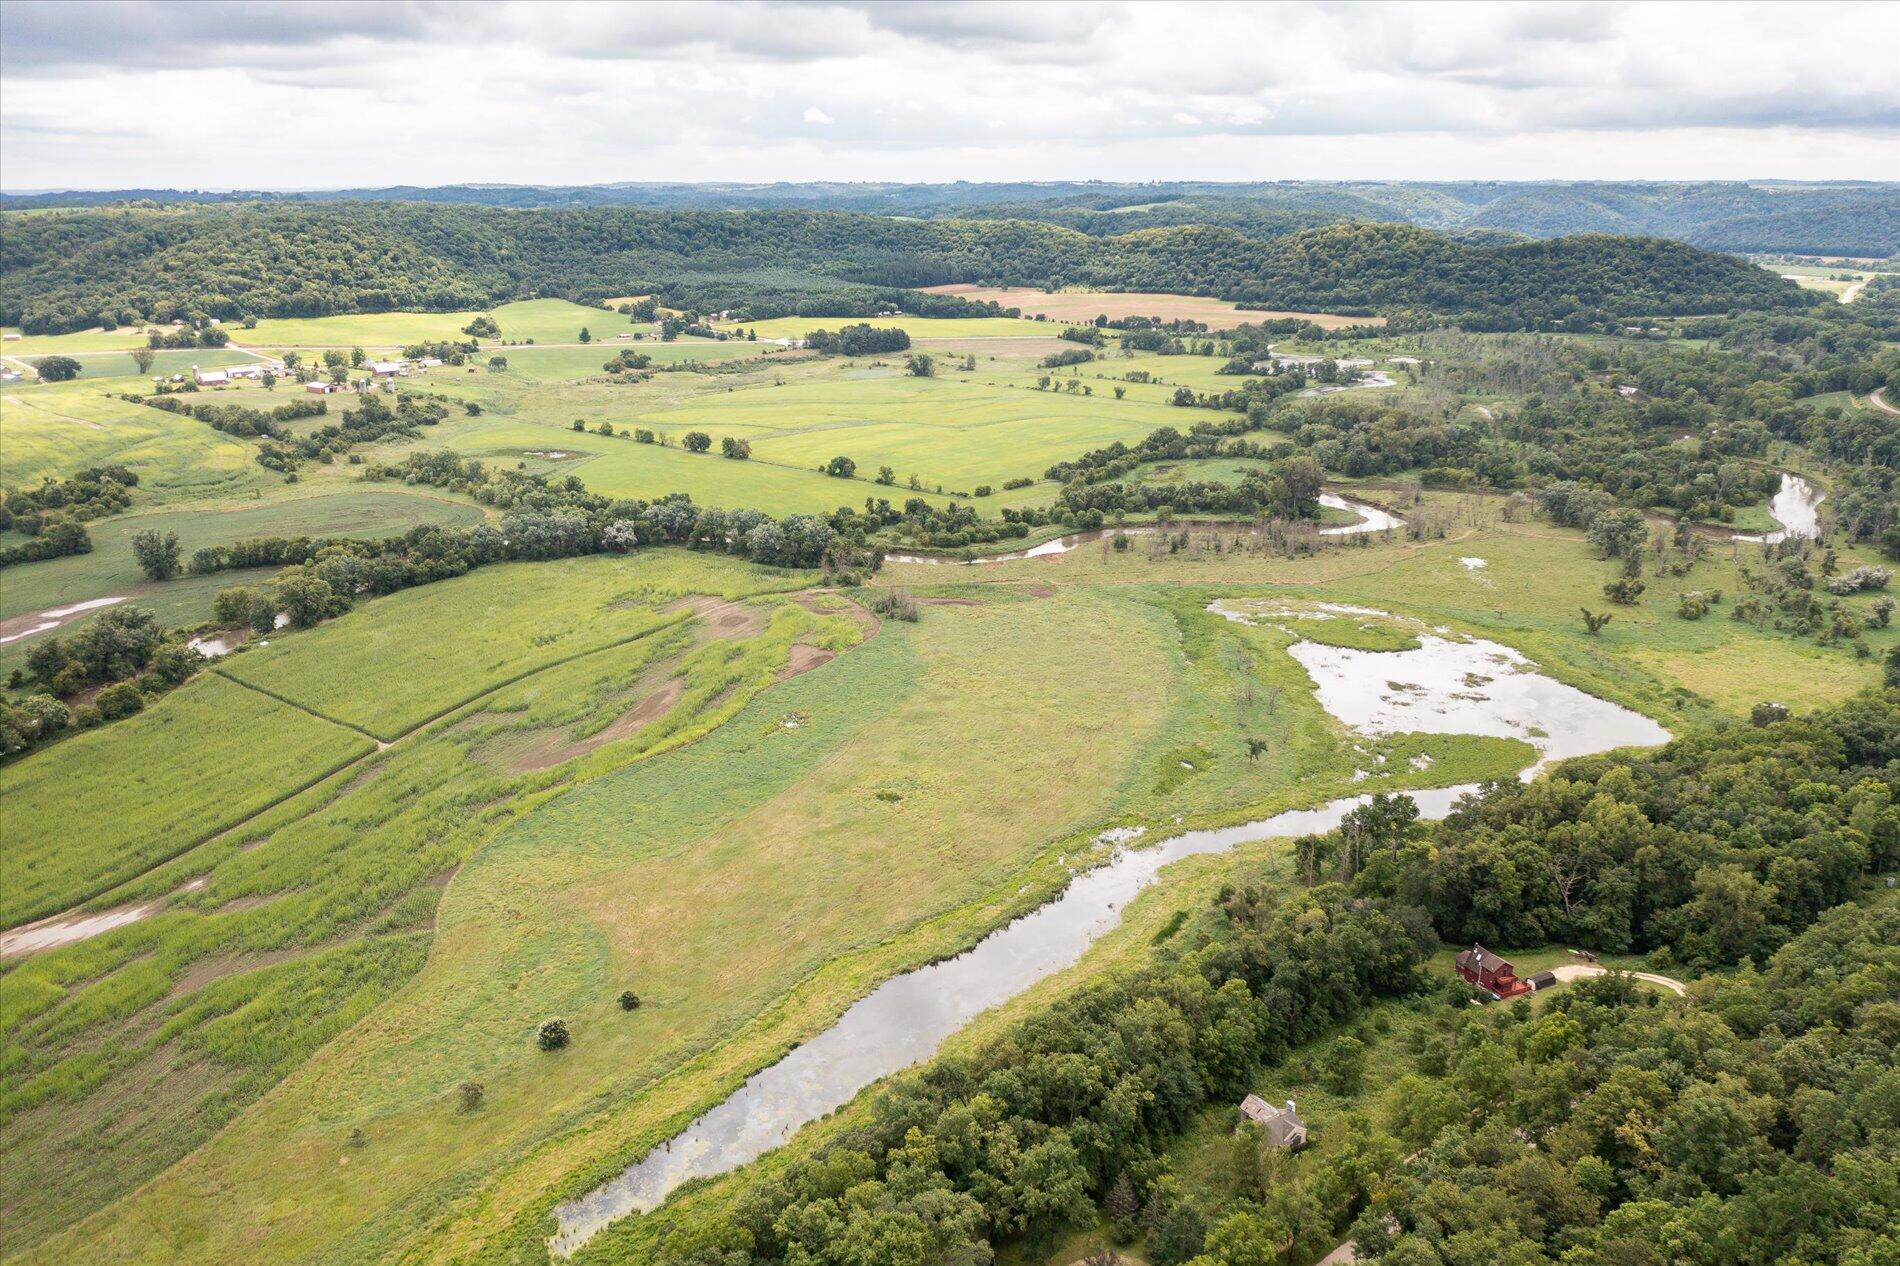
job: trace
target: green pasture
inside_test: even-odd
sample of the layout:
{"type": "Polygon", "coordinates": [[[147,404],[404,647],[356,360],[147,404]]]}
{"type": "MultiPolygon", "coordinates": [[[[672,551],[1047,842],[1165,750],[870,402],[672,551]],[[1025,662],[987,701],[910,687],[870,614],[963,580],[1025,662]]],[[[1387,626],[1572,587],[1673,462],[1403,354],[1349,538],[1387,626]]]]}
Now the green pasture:
{"type": "MultiPolygon", "coordinates": [[[[257,358],[246,352],[227,349],[171,349],[154,352],[150,376],[189,374],[194,367],[209,369],[257,363],[257,358]]],[[[135,391],[149,388],[131,353],[89,353],[74,357],[82,367],[77,381],[113,378],[130,378],[140,380],[135,384],[115,384],[118,390],[135,391]]],[[[36,367],[42,356],[28,361],[36,367]]]]}
{"type": "MultiPolygon", "coordinates": [[[[461,331],[482,312],[467,311],[443,313],[398,312],[306,318],[266,318],[251,329],[231,328],[233,340],[247,347],[378,348],[396,347],[426,341],[464,341],[468,336],[461,331]]],[[[488,311],[501,328],[500,337],[480,339],[484,349],[492,346],[505,354],[501,344],[577,342],[580,330],[587,327],[596,339],[617,331],[625,319],[602,310],[555,299],[536,299],[501,305],[488,311]]]]}
{"type": "Polygon", "coordinates": [[[9,487],[36,484],[45,476],[66,477],[90,465],[123,464],[141,475],[140,496],[196,497],[249,490],[262,484],[268,474],[255,464],[253,447],[190,418],[122,401],[95,384],[76,382],[15,388],[0,394],[0,481],[9,487]]]}
{"type": "MultiPolygon", "coordinates": [[[[148,345],[148,329],[160,329],[169,333],[171,327],[123,326],[113,330],[94,329],[57,335],[29,335],[0,342],[0,356],[24,358],[58,354],[66,355],[123,350],[148,345]]],[[[19,334],[16,327],[6,327],[5,334],[19,334]]]]}
{"type": "Polygon", "coordinates": [[[1064,395],[992,386],[971,379],[886,376],[793,383],[781,388],[758,387],[722,395],[714,394],[647,416],[645,424],[675,435],[691,430],[750,438],[755,457],[788,465],[816,468],[838,455],[853,458],[861,475],[872,475],[881,464],[892,466],[901,485],[914,472],[927,489],[970,492],[980,482],[997,486],[1013,476],[1040,478],[1046,466],[1118,439],[1133,443],[1161,426],[1181,423],[1180,412],[1138,401],[1064,395]]]}
{"type": "Polygon", "coordinates": [[[85,902],[374,749],[366,737],[213,674],[204,674],[133,718],[60,742],[30,758],[0,766],[0,794],[7,806],[6,882],[0,892],[0,922],[8,927],[85,902]]]}
{"type": "Polygon", "coordinates": [[[323,491],[262,501],[235,500],[217,508],[196,507],[128,513],[97,520],[88,525],[94,547],[90,554],[70,556],[9,568],[0,589],[0,619],[111,595],[131,593],[140,606],[149,598],[170,597],[170,590],[183,584],[208,590],[198,620],[171,620],[167,623],[195,623],[210,617],[209,592],[234,582],[227,578],[182,576],[170,582],[149,582],[132,554],[131,536],[144,530],[177,534],[185,561],[198,548],[266,536],[340,536],[370,538],[398,535],[419,524],[468,525],[484,518],[479,506],[436,491],[384,485],[323,491]]]}

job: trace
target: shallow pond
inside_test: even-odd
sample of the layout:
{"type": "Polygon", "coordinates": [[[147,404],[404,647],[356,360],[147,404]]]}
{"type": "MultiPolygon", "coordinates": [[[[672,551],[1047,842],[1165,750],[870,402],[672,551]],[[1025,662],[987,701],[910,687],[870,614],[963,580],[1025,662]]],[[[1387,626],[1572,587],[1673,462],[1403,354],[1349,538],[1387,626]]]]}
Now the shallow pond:
{"type": "Polygon", "coordinates": [[[1780,485],[1771,502],[1771,513],[1783,526],[1781,530],[1759,535],[1737,534],[1733,539],[1743,542],[1773,544],[1792,536],[1813,538],[1819,535],[1818,505],[1826,497],[1800,476],[1783,472],[1780,485]]]}
{"type": "MultiPolygon", "coordinates": [[[[1108,862],[1077,874],[1057,898],[985,937],[964,954],[892,978],[845,1011],[836,1024],[744,1083],[733,1095],[608,1183],[555,1210],[560,1232],[549,1243],[556,1255],[568,1255],[613,1220],[658,1206],[681,1182],[729,1171],[784,1143],[801,1127],[844,1105],[869,1084],[930,1057],[945,1039],[986,1010],[1078,961],[1093,941],[1114,927],[1122,909],[1170,863],[1192,855],[1222,852],[1246,842],[1328,830],[1368,797],[1355,796],[1233,827],[1185,832],[1141,848],[1117,847],[1108,862]]],[[[1315,681],[1319,702],[1341,721],[1365,732],[1469,733],[1525,739],[1539,750],[1540,762],[1618,747],[1662,743],[1669,735],[1650,719],[1540,675],[1524,657],[1497,643],[1422,636],[1416,651],[1356,651],[1299,641],[1291,650],[1315,681]]],[[[1443,817],[1469,785],[1411,792],[1425,818],[1443,817]]],[[[1360,608],[1320,608],[1326,614],[1381,614],[1360,608]]],[[[1231,607],[1219,613],[1248,623],[1250,613],[1231,607]]]]}

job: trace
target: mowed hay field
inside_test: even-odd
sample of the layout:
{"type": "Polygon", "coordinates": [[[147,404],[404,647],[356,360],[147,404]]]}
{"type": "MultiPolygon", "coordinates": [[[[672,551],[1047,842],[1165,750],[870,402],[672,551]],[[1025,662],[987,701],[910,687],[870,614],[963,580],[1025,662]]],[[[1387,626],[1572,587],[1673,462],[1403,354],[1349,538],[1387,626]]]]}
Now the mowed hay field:
{"type": "Polygon", "coordinates": [[[930,292],[960,296],[975,301],[995,302],[1005,308],[1018,308],[1027,316],[1043,315],[1054,321],[1090,323],[1100,314],[1115,320],[1126,317],[1150,317],[1165,320],[1195,320],[1213,329],[1228,329],[1241,324],[1269,319],[1299,318],[1330,330],[1351,325],[1383,325],[1384,317],[1281,311],[1243,310],[1234,304],[1211,297],[1150,292],[1072,291],[1051,292],[1031,287],[990,287],[959,283],[922,288],[930,292]]]}

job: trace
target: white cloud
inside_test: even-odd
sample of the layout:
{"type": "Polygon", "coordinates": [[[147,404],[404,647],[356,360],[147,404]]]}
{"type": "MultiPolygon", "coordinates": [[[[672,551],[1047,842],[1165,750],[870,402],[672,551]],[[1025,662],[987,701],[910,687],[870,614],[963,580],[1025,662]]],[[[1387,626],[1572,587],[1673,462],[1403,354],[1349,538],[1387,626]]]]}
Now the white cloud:
{"type": "Polygon", "coordinates": [[[128,4],[94,7],[78,22],[70,5],[9,0],[0,10],[0,174],[7,187],[304,187],[471,182],[592,183],[613,180],[1499,178],[1900,178],[1900,84],[1871,50],[1900,46],[1900,4],[1319,4],[1099,3],[1086,6],[892,3],[560,4],[128,4]]]}

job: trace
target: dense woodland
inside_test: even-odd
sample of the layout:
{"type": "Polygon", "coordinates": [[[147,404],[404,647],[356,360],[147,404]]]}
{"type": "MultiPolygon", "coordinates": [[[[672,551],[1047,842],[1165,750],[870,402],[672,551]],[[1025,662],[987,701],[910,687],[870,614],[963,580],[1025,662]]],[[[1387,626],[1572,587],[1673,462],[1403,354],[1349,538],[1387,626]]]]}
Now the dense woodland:
{"type": "Polygon", "coordinates": [[[344,312],[470,309],[542,294],[588,302],[648,289],[678,306],[733,309],[741,320],[788,314],[857,316],[874,314],[881,289],[951,282],[1088,286],[1214,294],[1237,302],[1311,311],[1416,311],[1456,315],[1477,329],[1587,328],[1623,316],[1805,308],[1827,301],[1742,262],[1659,239],[1588,236],[1498,245],[1472,244],[1412,226],[1342,222],[1268,239],[1203,224],[1099,238],[1054,225],[1008,220],[906,220],[832,212],[766,211],[741,214],[606,209],[525,211],[405,204],[136,208],[11,215],[0,248],[0,319],[36,333],[179,318],[308,317],[344,312]]]}
{"type": "Polygon", "coordinates": [[[988,1263],[1005,1242],[1046,1247],[1064,1226],[1104,1221],[1158,1266],[1271,1266],[1313,1260],[1350,1233],[1371,1258],[1414,1266],[1809,1262],[1872,1266],[1900,1250],[1900,1148],[1892,1052],[1900,1031],[1900,910],[1855,904],[1869,874],[1900,861],[1900,694],[1888,691],[1806,718],[1739,724],[1679,740],[1656,752],[1570,761],[1536,784],[1492,784],[1440,824],[1421,826],[1404,797],[1378,800],[1325,840],[1302,842],[1303,861],[1345,868],[1306,890],[1230,889],[1147,967],[1083,987],[983,1047],[896,1078],[832,1140],[784,1169],[741,1177],[732,1201],[666,1215],[665,1231],[605,1234],[588,1260],[659,1260],[673,1266],[855,1266],[859,1262],[988,1263]],[[1393,1119],[1331,1119],[1325,1149],[1299,1169],[1239,1147],[1231,1191],[1197,1191],[1169,1172],[1164,1153],[1211,1106],[1229,1110],[1263,1073],[1354,1021],[1370,1003],[1400,998],[1430,1018],[1402,1076],[1408,1089],[1393,1119]],[[1753,963],[1671,1006],[1617,978],[1569,987],[1534,1015],[1528,1004],[1474,1010],[1464,985],[1433,984],[1419,964],[1441,940],[1496,934],[1616,950],[1640,948],[1677,970],[1753,963]]]}
{"type": "Polygon", "coordinates": [[[1181,224],[1212,224],[1264,238],[1344,219],[1409,223],[1429,228],[1546,237],[1580,233],[1638,234],[1678,239],[1707,249],[1883,257],[1900,251],[1900,203],[1891,184],[1844,182],[1825,184],[1721,182],[1268,182],[1054,182],[915,185],[823,182],[764,185],[686,185],[630,183],[588,186],[412,186],[292,194],[133,190],[6,195],[0,203],[6,210],[96,206],[133,200],[166,203],[378,201],[527,208],[630,207],[679,210],[822,210],[919,217],[1036,220],[1103,236],[1181,224]]]}

